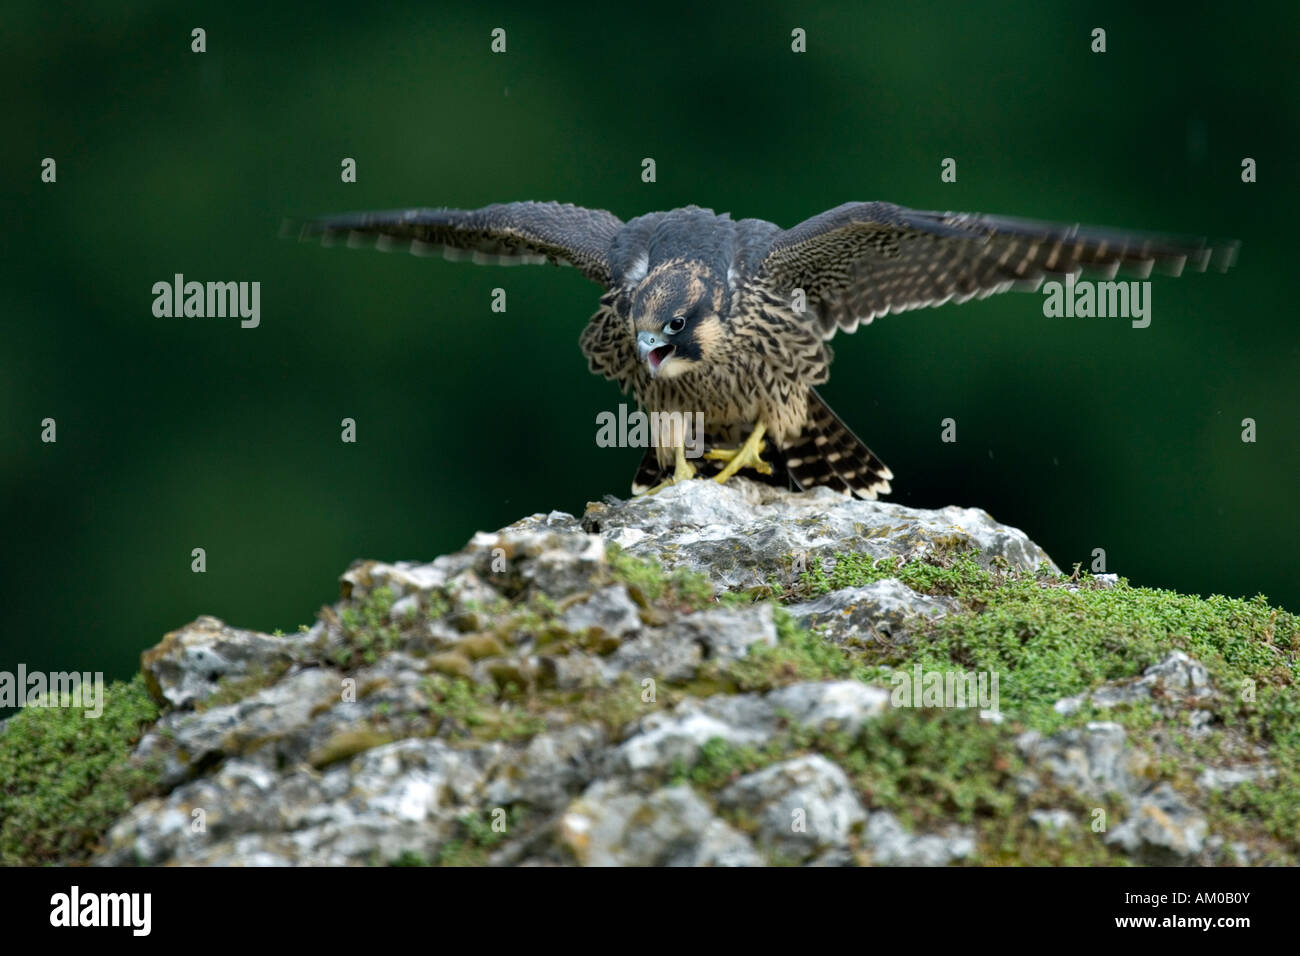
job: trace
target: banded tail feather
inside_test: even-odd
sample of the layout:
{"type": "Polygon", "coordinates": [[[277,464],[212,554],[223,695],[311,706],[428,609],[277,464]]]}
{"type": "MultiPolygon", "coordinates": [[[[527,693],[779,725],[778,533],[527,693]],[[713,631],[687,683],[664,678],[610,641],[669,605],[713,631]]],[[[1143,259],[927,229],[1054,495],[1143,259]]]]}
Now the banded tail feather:
{"type": "MultiPolygon", "coordinates": [[[[753,480],[780,487],[802,490],[823,485],[843,494],[870,500],[891,491],[892,472],[837,416],[814,389],[810,387],[807,418],[800,436],[786,448],[778,448],[769,440],[762,457],[773,467],[773,475],[764,475],[747,468],[738,473],[753,480]]],[[[661,466],[654,448],[649,448],[643,457],[632,486],[633,494],[642,494],[673,474],[673,465],[661,466]]],[[[701,458],[690,460],[700,477],[709,478],[721,471],[725,463],[714,459],[701,458]]]]}
{"type": "Polygon", "coordinates": [[[823,485],[860,498],[871,499],[891,491],[890,481],[894,476],[890,470],[837,416],[814,389],[810,388],[807,419],[800,437],[783,451],[784,467],[800,489],[823,485]]]}

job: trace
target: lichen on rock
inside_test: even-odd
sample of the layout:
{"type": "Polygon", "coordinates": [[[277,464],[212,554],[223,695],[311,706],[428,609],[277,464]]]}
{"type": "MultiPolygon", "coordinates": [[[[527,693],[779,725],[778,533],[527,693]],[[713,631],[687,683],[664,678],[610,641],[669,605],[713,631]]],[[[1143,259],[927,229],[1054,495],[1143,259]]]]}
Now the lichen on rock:
{"type": "MultiPolygon", "coordinates": [[[[125,740],[113,766],[148,780],[101,822],[92,860],[100,864],[801,865],[905,865],[1297,862],[1300,816],[1288,794],[1300,783],[1300,716],[1292,702],[1300,623],[1262,600],[1193,597],[1134,587],[1115,577],[1064,576],[1029,537],[976,509],[919,510],[880,502],[847,501],[825,490],[794,494],[745,482],[685,482],[650,498],[592,504],[581,518],[554,511],[474,536],[463,550],[428,563],[359,561],[341,576],[339,599],[298,635],[261,635],[203,616],[143,655],[144,682],[161,712],[138,741],[125,740]],[[998,677],[995,703],[950,699],[952,687],[977,674],[998,677]]],[[[0,733],[0,761],[19,735],[37,733],[41,715],[26,713],[0,733]]]]}

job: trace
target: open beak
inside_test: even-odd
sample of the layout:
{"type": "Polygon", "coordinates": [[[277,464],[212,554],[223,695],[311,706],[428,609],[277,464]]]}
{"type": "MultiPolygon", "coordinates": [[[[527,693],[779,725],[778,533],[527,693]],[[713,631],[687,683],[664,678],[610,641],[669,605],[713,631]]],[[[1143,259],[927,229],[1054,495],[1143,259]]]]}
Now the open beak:
{"type": "Polygon", "coordinates": [[[674,346],[666,341],[661,335],[647,331],[642,331],[637,333],[637,347],[639,359],[647,363],[652,376],[657,375],[664,362],[671,356],[674,350],[674,346]]]}

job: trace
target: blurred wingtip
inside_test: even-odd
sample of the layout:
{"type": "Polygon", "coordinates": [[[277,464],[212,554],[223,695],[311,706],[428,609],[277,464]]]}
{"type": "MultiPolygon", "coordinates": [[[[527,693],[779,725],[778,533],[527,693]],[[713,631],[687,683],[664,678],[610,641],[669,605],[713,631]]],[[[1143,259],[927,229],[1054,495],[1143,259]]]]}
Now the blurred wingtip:
{"type": "Polygon", "coordinates": [[[319,220],[284,217],[281,222],[277,238],[295,240],[302,242],[314,240],[318,238],[325,239],[328,235],[328,231],[319,220]]]}
{"type": "Polygon", "coordinates": [[[1236,264],[1241,242],[1235,240],[1202,240],[1201,246],[1188,256],[1188,263],[1193,270],[1200,272],[1211,270],[1222,273],[1227,271],[1236,264]]]}
{"type": "Polygon", "coordinates": [[[1236,264],[1241,244],[1240,240],[1228,240],[1216,245],[1210,258],[1210,266],[1220,272],[1225,272],[1236,264]]]}

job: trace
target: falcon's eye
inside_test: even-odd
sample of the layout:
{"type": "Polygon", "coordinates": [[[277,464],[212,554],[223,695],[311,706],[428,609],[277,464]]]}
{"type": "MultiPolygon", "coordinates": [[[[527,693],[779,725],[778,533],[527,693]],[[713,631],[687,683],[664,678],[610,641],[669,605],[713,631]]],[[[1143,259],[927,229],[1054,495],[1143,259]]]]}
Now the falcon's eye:
{"type": "Polygon", "coordinates": [[[675,334],[680,332],[685,327],[686,321],[683,316],[676,316],[664,326],[664,332],[668,334],[675,334]]]}

